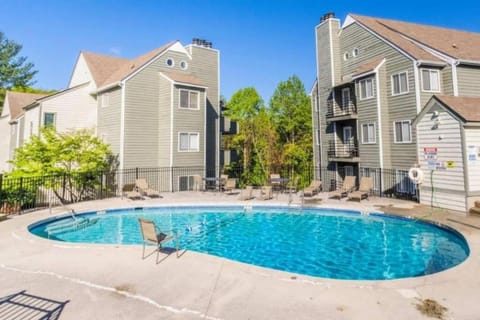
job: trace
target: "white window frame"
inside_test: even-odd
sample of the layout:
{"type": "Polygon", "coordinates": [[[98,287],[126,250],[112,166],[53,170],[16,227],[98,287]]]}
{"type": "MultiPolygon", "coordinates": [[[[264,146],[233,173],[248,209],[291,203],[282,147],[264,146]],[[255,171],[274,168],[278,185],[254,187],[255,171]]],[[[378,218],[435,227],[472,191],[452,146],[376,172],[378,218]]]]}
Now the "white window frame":
{"type": "MultiPolygon", "coordinates": [[[[359,81],[359,92],[360,100],[364,100],[373,99],[375,95],[375,90],[374,86],[373,79],[371,76],[370,78],[364,79],[359,81]],[[368,96],[367,95],[363,97],[362,94],[362,84],[366,84],[367,82],[371,82],[371,94],[372,95],[368,96]]],[[[367,90],[365,90],[365,94],[367,94],[367,90]]]]}
{"type": "Polygon", "coordinates": [[[342,92],[341,96],[342,100],[342,108],[348,108],[349,105],[351,100],[351,95],[350,88],[346,87],[348,88],[342,88],[342,92]],[[348,92],[348,99],[345,104],[345,92],[348,92]]]}
{"type": "Polygon", "coordinates": [[[179,95],[178,108],[184,110],[200,110],[200,91],[184,89],[179,89],[179,95]],[[182,91],[184,92],[188,92],[188,99],[187,103],[188,107],[182,107],[181,100],[181,95],[182,91]],[[191,95],[192,93],[196,93],[197,95],[197,107],[195,108],[190,108],[191,95]]]}
{"type": "Polygon", "coordinates": [[[165,65],[166,63],[167,67],[173,68],[175,65],[175,60],[173,58],[169,57],[165,60],[165,65]],[[172,61],[172,64],[170,65],[169,66],[168,61],[172,61]]]}
{"type": "Polygon", "coordinates": [[[57,117],[57,113],[53,112],[43,112],[42,122],[42,126],[47,126],[45,122],[46,116],[48,114],[53,114],[53,122],[52,127],[55,128],[56,126],[57,117]]]}
{"type": "Polygon", "coordinates": [[[441,75],[440,70],[436,69],[422,68],[420,71],[421,77],[421,81],[422,91],[427,92],[437,92],[435,93],[441,92],[441,75]],[[432,73],[436,73],[437,74],[438,84],[438,90],[432,90],[431,87],[432,87],[431,76],[432,73]],[[430,85],[430,89],[428,90],[424,88],[424,71],[428,71],[429,73],[430,85]]]}
{"type": "Polygon", "coordinates": [[[178,152],[199,152],[200,150],[200,133],[198,132],[178,132],[178,152]],[[182,150],[181,147],[181,135],[188,135],[188,147],[186,150],[182,150]],[[197,146],[199,146],[195,149],[192,149],[190,145],[190,139],[192,135],[196,135],[197,137],[197,146]]]}
{"type": "Polygon", "coordinates": [[[394,121],[393,124],[394,144],[405,144],[412,143],[412,129],[411,120],[398,120],[400,121],[394,121]],[[403,137],[403,123],[408,123],[409,125],[409,137],[410,137],[409,141],[397,141],[396,126],[397,123],[401,123],[402,125],[402,139],[403,137]]]}
{"type": "Polygon", "coordinates": [[[408,71],[401,71],[403,72],[396,73],[391,75],[391,92],[392,96],[397,96],[407,94],[409,93],[409,84],[408,71]],[[402,91],[400,77],[400,76],[404,74],[405,74],[406,82],[406,91],[402,91]],[[395,82],[394,77],[397,76],[398,78],[399,83],[398,88],[399,86],[399,92],[397,93],[394,92],[395,85],[394,84],[395,82]]]}
{"type": "Polygon", "coordinates": [[[187,178],[187,189],[184,191],[190,191],[194,190],[193,188],[195,185],[195,175],[181,175],[183,176],[178,176],[177,186],[180,191],[181,181],[180,183],[181,178],[187,178]]]}
{"type": "Polygon", "coordinates": [[[370,123],[365,123],[361,124],[361,130],[362,140],[362,144],[376,144],[376,123],[374,122],[368,122],[370,123]],[[373,128],[373,141],[365,141],[364,130],[364,126],[367,126],[367,132],[369,131],[368,129],[371,125],[373,128]]]}
{"type": "Polygon", "coordinates": [[[101,96],[100,103],[102,108],[104,108],[109,107],[110,103],[110,97],[109,93],[103,93],[101,96]]]}
{"type": "Polygon", "coordinates": [[[188,64],[185,60],[181,60],[179,64],[181,69],[186,70],[188,68],[188,64]]]}

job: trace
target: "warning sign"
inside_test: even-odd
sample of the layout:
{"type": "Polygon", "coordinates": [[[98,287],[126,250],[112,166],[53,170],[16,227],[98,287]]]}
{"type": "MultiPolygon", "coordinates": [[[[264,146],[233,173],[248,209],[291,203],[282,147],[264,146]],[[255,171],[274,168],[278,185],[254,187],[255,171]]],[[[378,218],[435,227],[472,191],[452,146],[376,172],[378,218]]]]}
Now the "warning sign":
{"type": "Polygon", "coordinates": [[[446,168],[455,168],[455,162],[453,161],[446,161],[445,164],[446,168]]]}
{"type": "Polygon", "coordinates": [[[424,159],[428,161],[437,160],[438,156],[438,151],[437,147],[424,147],[424,159]]]}

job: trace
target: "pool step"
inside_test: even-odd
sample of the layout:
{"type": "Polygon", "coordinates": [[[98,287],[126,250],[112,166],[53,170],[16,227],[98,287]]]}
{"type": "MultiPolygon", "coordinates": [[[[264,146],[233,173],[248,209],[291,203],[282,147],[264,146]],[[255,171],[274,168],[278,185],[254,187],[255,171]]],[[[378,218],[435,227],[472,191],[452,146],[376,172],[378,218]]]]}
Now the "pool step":
{"type": "Polygon", "coordinates": [[[45,230],[49,236],[52,235],[57,235],[63,233],[79,230],[90,226],[94,224],[98,221],[98,218],[78,218],[75,220],[70,220],[62,221],[58,223],[48,226],[45,230]]]}

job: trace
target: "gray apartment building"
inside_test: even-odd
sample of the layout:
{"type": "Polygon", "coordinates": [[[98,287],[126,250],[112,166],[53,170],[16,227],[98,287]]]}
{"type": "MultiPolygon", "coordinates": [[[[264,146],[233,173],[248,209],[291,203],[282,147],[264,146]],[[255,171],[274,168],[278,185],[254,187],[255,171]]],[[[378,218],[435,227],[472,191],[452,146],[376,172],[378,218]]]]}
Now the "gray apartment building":
{"type": "Polygon", "coordinates": [[[324,188],[334,188],[345,175],[373,176],[376,192],[414,194],[416,189],[409,181],[407,172],[418,160],[416,132],[412,122],[433,95],[466,96],[480,96],[480,34],[429,26],[349,14],[343,24],[330,12],[323,16],[319,25],[315,27],[316,45],[317,79],[311,91],[314,134],[314,163],[317,168],[317,176],[324,181],[324,188]]]}

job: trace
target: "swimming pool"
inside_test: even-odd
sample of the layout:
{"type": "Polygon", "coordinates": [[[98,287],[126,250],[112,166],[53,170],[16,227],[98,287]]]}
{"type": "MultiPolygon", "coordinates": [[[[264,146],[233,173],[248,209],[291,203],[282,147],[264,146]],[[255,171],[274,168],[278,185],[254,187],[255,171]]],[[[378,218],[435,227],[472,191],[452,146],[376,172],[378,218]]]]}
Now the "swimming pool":
{"type": "Polygon", "coordinates": [[[259,266],[308,275],[328,278],[373,280],[412,277],[435,273],[452,267],[464,261],[469,256],[469,248],[464,238],[456,231],[419,221],[380,214],[364,215],[357,211],[306,208],[302,210],[279,207],[260,207],[246,208],[238,207],[175,207],[120,209],[76,215],[76,227],[72,228],[72,216],[41,221],[28,228],[33,234],[54,240],[78,243],[124,244],[142,244],[141,235],[137,218],[153,219],[159,228],[164,230],[175,229],[179,235],[181,248],[204,253],[259,266]]]}

